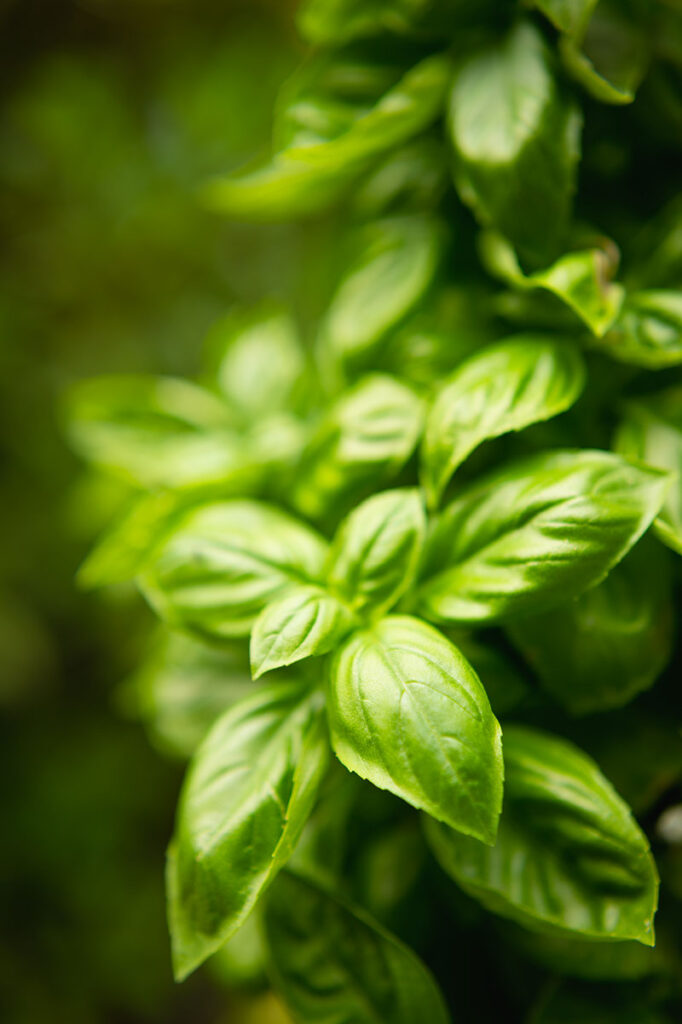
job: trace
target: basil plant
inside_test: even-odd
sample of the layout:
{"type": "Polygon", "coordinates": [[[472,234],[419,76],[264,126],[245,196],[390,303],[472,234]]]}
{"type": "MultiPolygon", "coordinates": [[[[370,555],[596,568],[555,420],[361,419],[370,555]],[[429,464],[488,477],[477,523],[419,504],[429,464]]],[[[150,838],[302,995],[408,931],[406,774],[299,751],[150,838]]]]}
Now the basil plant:
{"type": "Polygon", "coordinates": [[[135,584],[162,623],[131,687],[156,742],[190,760],[168,856],[167,891],[175,975],[182,980],[214,953],[226,960],[251,942],[294,1019],[305,1024],[411,1024],[485,1020],[607,1021],[626,981],[652,1021],[673,1021],[682,875],[655,822],[679,804],[681,706],[674,680],[674,589],[682,546],[682,210],[671,189],[675,126],[682,129],[682,32],[674,4],[469,0],[306,0],[297,22],[311,53],[280,93],[269,158],[205,185],[203,202],[234,220],[294,221],[301,272],[290,293],[233,310],[211,330],[199,380],[122,376],[83,381],[68,399],[70,440],[94,472],[118,479],[121,509],[79,571],[87,587],[135,584]],[[456,961],[471,940],[505,992],[503,1016],[485,1016],[485,997],[472,995],[456,961]],[[673,879],[655,950],[659,876],[645,827],[661,846],[661,869],[673,879]],[[519,965],[516,983],[499,967],[495,947],[519,965]],[[609,1009],[598,1002],[606,982],[615,985],[609,1009]],[[637,173],[647,174],[646,198],[634,188],[637,173]]]}

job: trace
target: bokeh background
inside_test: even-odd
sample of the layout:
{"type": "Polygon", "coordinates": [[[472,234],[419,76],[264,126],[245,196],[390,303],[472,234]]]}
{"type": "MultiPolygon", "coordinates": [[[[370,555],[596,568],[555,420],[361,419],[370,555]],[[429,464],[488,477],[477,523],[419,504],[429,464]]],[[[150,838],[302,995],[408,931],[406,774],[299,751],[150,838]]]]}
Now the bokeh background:
{"type": "Polygon", "coordinates": [[[268,141],[274,93],[297,59],[290,5],[281,0],[4,0],[0,4],[0,464],[0,750],[3,820],[0,847],[0,1019],[5,1024],[129,1024],[136,1022],[262,1024],[283,1019],[277,1006],[257,990],[230,996],[219,964],[179,987],[172,982],[163,895],[163,860],[183,765],[157,753],[127,708],[124,683],[146,641],[150,618],[128,592],[97,596],[79,593],[73,577],[94,535],[109,518],[121,494],[83,472],[65,442],[59,409],[72,381],[106,371],[197,373],[205,331],[234,303],[291,292],[296,255],[312,242],[296,230],[227,224],[201,207],[196,190],[210,174],[232,168],[258,153],[268,141]]]}

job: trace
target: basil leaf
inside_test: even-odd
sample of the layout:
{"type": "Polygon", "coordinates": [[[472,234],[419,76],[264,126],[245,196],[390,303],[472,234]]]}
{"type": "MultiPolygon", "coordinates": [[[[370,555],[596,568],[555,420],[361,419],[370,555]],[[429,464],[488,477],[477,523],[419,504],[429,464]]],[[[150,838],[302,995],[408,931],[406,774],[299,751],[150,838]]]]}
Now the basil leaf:
{"type": "Polygon", "coordinates": [[[445,509],[436,521],[426,546],[421,585],[414,601],[421,615],[436,622],[486,622],[540,610],[565,601],[599,582],[641,536],[662,505],[669,482],[668,475],[643,466],[635,466],[610,453],[584,450],[542,453],[516,463],[471,486],[445,509]]]}
{"type": "Polygon", "coordinates": [[[186,506],[186,501],[177,493],[163,491],[149,493],[135,499],[120,518],[103,535],[78,570],[78,583],[85,588],[107,586],[129,581],[139,573],[171,525],[174,519],[186,506]]]}
{"type": "Polygon", "coordinates": [[[352,208],[362,220],[376,219],[392,212],[407,213],[435,209],[450,183],[449,159],[445,144],[438,136],[420,135],[417,139],[391,152],[365,176],[352,195],[352,208]]]}
{"type": "Polygon", "coordinates": [[[639,291],[627,297],[620,315],[609,331],[599,342],[599,346],[612,357],[622,362],[654,370],[682,364],[682,291],[639,291]]]}
{"type": "Polygon", "coordinates": [[[345,596],[354,610],[359,613],[370,611],[375,615],[386,611],[393,606],[412,584],[417,568],[426,530],[425,512],[419,491],[415,489],[401,489],[378,494],[359,505],[341,525],[333,544],[328,578],[345,596]]]}
{"type": "Polygon", "coordinates": [[[80,455],[95,465],[113,472],[127,481],[144,488],[185,487],[224,482],[241,488],[248,484],[254,473],[247,447],[233,428],[233,417],[227,406],[216,395],[190,382],[175,378],[105,377],[82,382],[71,393],[68,409],[70,440],[80,455]]]}
{"type": "Polygon", "coordinates": [[[398,472],[413,452],[422,429],[423,403],[411,388],[389,376],[377,374],[365,377],[336,401],[320,424],[303,455],[292,488],[293,505],[306,517],[317,520],[332,512],[342,515],[352,501],[388,480],[398,472]]]}
{"type": "Polygon", "coordinates": [[[541,337],[522,335],[490,347],[466,360],[442,387],[428,415],[422,447],[422,481],[431,505],[436,506],[454,471],[481,442],[549,418],[567,409],[578,397],[584,385],[585,371],[581,357],[575,348],[541,337]]]}
{"type": "Polygon", "coordinates": [[[149,653],[132,679],[126,682],[122,695],[126,709],[144,722],[156,745],[166,752],[183,757],[191,755],[219,716],[254,690],[246,651],[242,645],[213,647],[179,633],[163,632],[155,641],[149,653]]]}
{"type": "Polygon", "coordinates": [[[662,507],[654,523],[654,528],[661,539],[674,550],[682,552],[682,388],[673,388],[639,400],[628,402],[625,407],[625,416],[616,436],[616,449],[624,454],[658,468],[675,473],[677,478],[667,493],[662,507]]]}
{"type": "Polygon", "coordinates": [[[581,595],[572,603],[529,619],[522,620],[508,627],[509,635],[535,671],[545,689],[571,713],[582,714],[622,706],[655,682],[671,657],[674,622],[670,575],[663,549],[641,543],[596,587],[581,595]]]}
{"type": "Polygon", "coordinates": [[[311,693],[296,683],[280,683],[261,689],[221,716],[196,754],[183,788],[173,841],[169,853],[167,880],[174,967],[178,981],[184,978],[226,941],[247,916],[262,891],[289,857],[310,812],[327,762],[328,744],[325,736],[321,693],[311,693]]]}
{"type": "Polygon", "coordinates": [[[419,1019],[433,1024],[448,1024],[449,1017],[435,980],[415,954],[386,931],[366,914],[342,901],[321,882],[296,875],[287,870],[281,873],[268,895],[265,917],[266,934],[272,960],[275,983],[295,1018],[303,1024],[335,1024],[340,1021],[358,1024],[413,1024],[419,1019]]]}
{"type": "Polygon", "coordinates": [[[568,36],[561,38],[559,46],[564,65],[573,78],[581,84],[591,96],[602,102],[619,105],[631,103],[634,99],[636,91],[646,73],[650,57],[648,41],[644,37],[641,27],[627,22],[617,8],[610,9],[602,0],[585,33],[577,40],[568,36]]]}
{"type": "Polygon", "coordinates": [[[363,36],[378,36],[388,33],[399,35],[433,35],[446,36],[453,31],[453,19],[457,19],[456,25],[468,15],[478,14],[486,4],[472,0],[305,0],[298,13],[298,26],[304,37],[314,44],[334,45],[363,36]]]}
{"type": "Polygon", "coordinates": [[[299,585],[290,588],[279,598],[269,603],[257,618],[252,631],[250,649],[251,663],[255,679],[266,672],[279,667],[289,665],[313,655],[320,655],[331,651],[352,627],[353,619],[351,610],[335,597],[320,587],[299,585]]]}
{"type": "Polygon", "coordinates": [[[636,940],[648,946],[654,945],[653,920],[657,902],[658,879],[647,841],[627,807],[591,759],[567,741],[524,727],[504,727],[505,800],[496,844],[489,848],[432,820],[427,820],[427,836],[443,869],[469,893],[494,912],[513,919],[531,929],[561,933],[574,933],[604,940],[636,940]]]}
{"type": "Polygon", "coordinates": [[[590,330],[596,337],[601,338],[614,324],[622,306],[625,292],[622,286],[611,281],[618,262],[617,251],[613,245],[567,253],[550,266],[529,275],[523,273],[513,249],[505,239],[492,232],[484,232],[480,239],[481,258],[489,271],[522,292],[547,291],[567,306],[590,330]]]}
{"type": "Polygon", "coordinates": [[[322,343],[333,356],[344,361],[367,353],[385,333],[413,307],[431,283],[437,267],[441,249],[441,231],[437,222],[426,216],[413,215],[392,218],[373,222],[363,227],[357,256],[343,277],[332,300],[322,328],[322,343]]]}
{"type": "Polygon", "coordinates": [[[195,632],[202,636],[222,638],[248,635],[257,616],[265,606],[292,583],[313,582],[319,580],[327,553],[327,546],[321,537],[308,527],[275,508],[255,501],[235,500],[202,505],[182,516],[158,547],[141,580],[143,592],[160,616],[172,625],[195,632]]]}
{"type": "Polygon", "coordinates": [[[567,225],[579,151],[580,114],[575,106],[562,95],[553,73],[550,53],[539,31],[529,22],[519,22],[504,40],[477,53],[467,59],[456,74],[449,102],[448,127],[454,150],[455,183],[463,201],[470,205],[483,225],[495,228],[511,241],[525,263],[541,267],[556,256],[567,225]]]}
{"type": "Polygon", "coordinates": [[[212,328],[206,343],[212,368],[211,376],[231,407],[248,423],[259,417],[285,409],[304,370],[303,353],[294,321],[288,312],[276,306],[264,306],[254,310],[231,313],[212,328]]]}
{"type": "Polygon", "coordinates": [[[407,71],[387,63],[356,58],[352,53],[337,52],[321,56],[303,69],[282,97],[274,154],[266,166],[213,182],[206,190],[206,202],[222,212],[257,219],[288,218],[309,214],[336,201],[378,156],[418,134],[439,116],[452,67],[446,55],[429,56],[407,71]]]}
{"type": "Polygon", "coordinates": [[[502,770],[500,730],[478,677],[461,653],[439,632],[419,620],[398,615],[378,621],[371,630],[354,634],[336,655],[332,667],[328,710],[333,748],[346,768],[467,834],[488,843],[494,842],[502,795],[502,770]]]}

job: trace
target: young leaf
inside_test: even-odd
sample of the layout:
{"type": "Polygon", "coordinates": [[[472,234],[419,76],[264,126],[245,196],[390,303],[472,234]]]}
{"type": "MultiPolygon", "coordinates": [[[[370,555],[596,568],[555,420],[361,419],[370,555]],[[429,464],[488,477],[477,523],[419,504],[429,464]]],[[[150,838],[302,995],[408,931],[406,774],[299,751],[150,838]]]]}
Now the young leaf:
{"type": "Polygon", "coordinates": [[[570,604],[508,626],[511,638],[533,668],[547,691],[571,713],[580,714],[621,706],[652,685],[665,667],[671,655],[674,621],[670,577],[664,549],[643,541],[597,586],[581,595],[570,604]]]}
{"type": "Polygon", "coordinates": [[[196,754],[182,791],[174,837],[169,852],[167,881],[174,968],[178,980],[183,979],[227,940],[249,913],[260,894],[289,857],[310,812],[327,762],[328,750],[320,691],[310,693],[298,683],[279,683],[258,690],[219,719],[196,754]]]}
{"type": "Polygon", "coordinates": [[[160,616],[172,625],[195,632],[202,636],[222,638],[248,635],[255,619],[265,606],[291,584],[315,582],[319,579],[327,554],[327,546],[321,537],[308,527],[275,508],[255,501],[235,500],[202,505],[182,516],[164,538],[150,561],[141,581],[143,592],[160,616]]]}
{"type": "Polygon", "coordinates": [[[253,477],[254,472],[246,445],[233,428],[233,416],[225,403],[209,391],[182,379],[134,377],[104,377],[80,383],[71,393],[68,408],[70,441],[82,457],[97,466],[107,469],[135,485],[151,489],[168,487],[179,488],[219,483],[243,488],[253,477]]]}
{"type": "Polygon", "coordinates": [[[445,509],[436,522],[427,543],[415,605],[423,616],[437,622],[487,622],[541,610],[565,601],[598,583],[641,536],[661,507],[669,482],[669,475],[643,466],[633,465],[611,453],[585,450],[542,453],[516,463],[471,486],[445,509]]]}
{"type": "Polygon", "coordinates": [[[598,346],[619,361],[652,370],[661,369],[682,364],[682,290],[639,291],[627,297],[620,315],[607,334],[598,342],[598,346]]]}
{"type": "Polygon", "coordinates": [[[592,761],[571,743],[525,727],[516,726],[504,728],[505,800],[496,844],[489,848],[430,819],[426,824],[428,838],[443,869],[487,908],[535,930],[582,935],[604,940],[636,940],[651,947],[654,943],[653,920],[657,902],[658,878],[646,839],[625,804],[592,761]]]}
{"type": "Polygon", "coordinates": [[[500,730],[478,677],[461,653],[438,631],[416,619],[396,615],[378,621],[371,630],[355,633],[340,650],[333,661],[328,712],[334,751],[347,768],[453,827],[486,843],[493,843],[502,799],[502,768],[500,730]]]}
{"type": "Polygon", "coordinates": [[[625,416],[616,436],[616,449],[625,455],[657,468],[670,471],[676,477],[667,493],[662,507],[654,523],[654,528],[661,539],[674,550],[682,554],[682,388],[672,388],[638,400],[626,402],[625,416]]]}
{"type": "Polygon", "coordinates": [[[426,528],[425,512],[419,491],[415,489],[401,489],[378,494],[360,504],[340,526],[332,548],[329,579],[343,593],[354,610],[359,613],[371,612],[375,616],[390,609],[407,590],[413,581],[421,552],[426,528]]]}
{"type": "Polygon", "coordinates": [[[576,36],[581,35],[588,23],[594,9],[599,0],[529,0],[531,6],[535,7],[543,13],[560,31],[576,36]]]}
{"type": "Polygon", "coordinates": [[[284,870],[268,894],[265,916],[266,935],[272,960],[275,984],[299,1024],[333,1024],[343,1022],[355,1024],[412,1024],[422,1020],[431,1024],[448,1024],[449,1017],[435,980],[414,953],[392,936],[366,914],[342,901],[322,883],[284,870]]]}
{"type": "Polygon", "coordinates": [[[337,46],[341,43],[361,37],[377,37],[388,33],[400,36],[448,36],[448,31],[453,35],[453,20],[477,14],[486,6],[485,0],[305,0],[298,13],[298,26],[303,36],[313,44],[337,46]]]}
{"type": "Polygon", "coordinates": [[[499,230],[516,248],[524,262],[541,267],[556,256],[568,219],[579,151],[580,116],[575,106],[563,96],[553,75],[551,57],[539,31],[530,22],[519,22],[503,42],[494,44],[468,58],[457,73],[450,97],[448,124],[455,155],[455,181],[462,199],[471,206],[482,224],[499,230]]]}
{"type": "Polygon", "coordinates": [[[275,153],[268,164],[249,172],[217,180],[206,190],[207,203],[223,212],[256,219],[288,218],[307,214],[335,202],[380,155],[419,133],[439,116],[451,72],[450,58],[442,54],[428,57],[406,72],[386,62],[363,60],[341,51],[324,54],[306,68],[288,88],[280,105],[280,125],[277,131],[275,153]]]}
{"type": "Polygon", "coordinates": [[[353,626],[353,616],[351,610],[333,595],[322,588],[310,585],[294,585],[279,598],[267,604],[256,620],[251,636],[250,651],[251,663],[255,679],[264,673],[279,667],[289,665],[313,655],[320,655],[331,651],[353,626]]]}
{"type": "Polygon", "coordinates": [[[634,101],[635,93],[647,70],[650,44],[641,27],[629,20],[622,10],[622,5],[610,5],[601,0],[585,28],[573,34],[563,36],[559,42],[559,49],[566,69],[592,96],[601,102],[620,105],[634,101]]]}
{"type": "Polygon", "coordinates": [[[545,291],[552,294],[569,308],[590,330],[595,337],[601,338],[614,324],[623,304],[624,288],[611,280],[617,267],[618,255],[614,245],[566,253],[551,265],[528,275],[523,273],[513,249],[506,240],[494,232],[482,233],[479,242],[481,257],[488,270],[522,292],[545,291]]]}
{"type": "Polygon", "coordinates": [[[322,328],[322,343],[333,357],[342,361],[366,354],[386,332],[416,304],[430,284],[436,271],[441,248],[441,229],[431,217],[411,215],[377,221],[363,227],[358,256],[345,273],[333,297],[322,328]]]}
{"type": "Polygon", "coordinates": [[[431,505],[436,506],[454,471],[481,442],[556,415],[573,405],[584,385],[585,373],[582,358],[575,348],[549,339],[530,335],[521,335],[485,349],[467,359],[441,388],[428,415],[421,453],[422,481],[431,505]]]}
{"type": "Polygon", "coordinates": [[[423,402],[410,387],[389,376],[374,374],[364,378],[336,401],[321,423],[303,454],[293,485],[292,500],[295,507],[308,518],[318,520],[331,512],[339,516],[346,511],[349,502],[364,495],[367,490],[382,485],[400,470],[415,448],[423,423],[423,402]]]}
{"type": "Polygon", "coordinates": [[[294,321],[288,311],[274,306],[265,306],[258,309],[230,314],[213,327],[206,342],[212,367],[212,376],[232,409],[239,413],[249,424],[258,417],[271,415],[286,407],[304,368],[303,353],[294,321]]]}
{"type": "Polygon", "coordinates": [[[121,696],[126,709],[144,722],[156,745],[175,756],[188,757],[194,752],[217,718],[240,700],[253,692],[253,683],[244,644],[209,646],[183,634],[164,631],[155,641],[149,653],[133,677],[125,683],[121,696]]]}

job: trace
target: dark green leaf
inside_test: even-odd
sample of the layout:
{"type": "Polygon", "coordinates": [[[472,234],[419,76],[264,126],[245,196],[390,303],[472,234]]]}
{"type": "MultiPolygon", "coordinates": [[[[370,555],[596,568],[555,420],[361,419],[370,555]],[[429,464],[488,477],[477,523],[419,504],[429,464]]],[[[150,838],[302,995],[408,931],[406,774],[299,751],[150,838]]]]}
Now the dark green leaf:
{"type": "Polygon", "coordinates": [[[382,619],[370,630],[354,634],[335,657],[332,669],[331,695],[328,709],[333,745],[337,756],[350,770],[465,833],[488,843],[493,842],[502,798],[502,766],[499,728],[478,677],[458,649],[436,630],[417,619],[398,616],[382,619]]]}
{"type": "Polygon", "coordinates": [[[568,604],[509,626],[510,635],[535,671],[546,690],[571,713],[580,714],[621,706],[654,683],[669,660],[672,650],[674,619],[669,571],[663,549],[641,543],[598,585],[568,604]]]}
{"type": "Polygon", "coordinates": [[[496,845],[488,847],[429,819],[426,833],[444,870],[489,909],[533,929],[555,933],[570,933],[608,940],[633,939],[651,947],[654,943],[653,918],[657,903],[658,875],[645,838],[627,807],[596,766],[585,754],[564,740],[520,726],[506,727],[504,734],[505,798],[496,845]]]}
{"type": "Polygon", "coordinates": [[[682,388],[670,389],[626,404],[625,415],[616,437],[616,449],[629,457],[635,458],[649,465],[674,473],[676,477],[666,495],[664,503],[654,524],[654,528],[662,540],[676,551],[682,553],[682,388]]]}
{"type": "Polygon", "coordinates": [[[291,584],[316,582],[320,579],[328,548],[322,538],[308,527],[275,508],[260,502],[234,500],[203,505],[186,513],[174,525],[155,552],[142,579],[142,589],[158,613],[171,624],[206,636],[222,638],[248,635],[255,619],[265,606],[291,584]]]}
{"type": "Polygon", "coordinates": [[[421,494],[415,488],[381,492],[359,505],[341,525],[333,544],[328,580],[343,593],[351,606],[358,613],[370,612],[375,616],[390,609],[407,590],[414,580],[427,526],[421,494]]]}
{"type": "Polygon", "coordinates": [[[580,115],[572,102],[564,97],[553,74],[551,55],[538,30],[529,22],[519,22],[504,40],[469,57],[457,73],[451,93],[448,122],[455,155],[455,182],[463,200],[473,208],[482,225],[493,227],[511,241],[523,260],[534,267],[542,266],[556,256],[568,221],[579,149],[580,115]]]}
{"type": "Polygon", "coordinates": [[[567,409],[577,399],[584,385],[585,373],[581,357],[574,347],[531,335],[521,335],[485,349],[467,359],[441,388],[428,415],[422,449],[422,479],[430,504],[436,506],[453,472],[483,440],[521,429],[535,422],[547,419],[567,409]]]}
{"type": "Polygon", "coordinates": [[[276,984],[297,1021],[308,1024],[415,1024],[419,1020],[432,1024],[448,1024],[449,1017],[437,985],[428,970],[414,954],[363,912],[344,903],[323,884],[285,871],[279,877],[268,896],[265,919],[267,938],[271,953],[276,984]]]}
{"type": "Polygon", "coordinates": [[[256,620],[252,631],[250,650],[251,663],[255,678],[270,670],[291,664],[313,655],[320,655],[331,651],[352,627],[354,619],[350,608],[323,588],[310,585],[295,585],[265,607],[256,620]]]}
{"type": "Polygon", "coordinates": [[[221,946],[246,918],[258,897],[290,855],[311,810],[327,761],[328,744],[325,736],[322,701],[319,691],[309,693],[297,683],[281,683],[263,688],[227,712],[213,728],[195,756],[183,788],[174,837],[169,853],[167,879],[174,966],[177,978],[181,980],[221,946]]]}
{"type": "Polygon", "coordinates": [[[437,622],[485,622],[528,613],[556,605],[598,583],[625,554],[647,528],[662,505],[669,482],[668,475],[600,451],[555,451],[536,455],[501,470],[470,487],[441,513],[427,542],[421,584],[414,603],[422,615],[437,622]]]}

